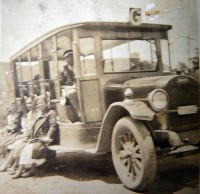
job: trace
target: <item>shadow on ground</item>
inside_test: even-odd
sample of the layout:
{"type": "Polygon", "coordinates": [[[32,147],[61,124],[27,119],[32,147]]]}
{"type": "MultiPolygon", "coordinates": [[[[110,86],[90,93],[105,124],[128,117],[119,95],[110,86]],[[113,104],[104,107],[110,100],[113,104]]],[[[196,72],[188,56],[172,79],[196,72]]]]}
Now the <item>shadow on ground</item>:
{"type": "MultiPolygon", "coordinates": [[[[37,168],[36,177],[53,176],[58,175],[66,177],[73,180],[81,181],[100,180],[110,184],[121,184],[121,183],[116,174],[112,162],[111,156],[107,154],[105,155],[89,156],[85,155],[73,156],[62,159],[53,163],[47,163],[37,168]]],[[[143,193],[155,194],[159,193],[170,194],[180,191],[185,188],[192,188],[191,193],[192,194],[198,193],[199,181],[199,161],[198,156],[194,156],[194,157],[191,161],[189,156],[185,159],[180,158],[176,159],[170,159],[158,163],[158,171],[157,176],[153,184],[149,187],[147,192],[143,193]]]]}
{"type": "Polygon", "coordinates": [[[83,181],[98,180],[96,179],[101,180],[105,182],[114,184],[121,183],[116,174],[112,162],[111,156],[108,154],[99,155],[95,155],[79,154],[81,155],[76,155],[65,157],[59,160],[52,162],[46,163],[43,165],[37,168],[36,176],[41,177],[46,176],[50,176],[59,175],[74,180],[83,181]]]}
{"type": "Polygon", "coordinates": [[[199,161],[199,155],[190,157],[182,158],[174,158],[168,159],[163,162],[162,161],[159,163],[157,176],[151,188],[150,187],[147,193],[152,194],[162,193],[166,194],[179,193],[198,194],[199,192],[199,161]],[[187,192],[183,192],[183,191],[186,187],[187,188],[187,192]]]}

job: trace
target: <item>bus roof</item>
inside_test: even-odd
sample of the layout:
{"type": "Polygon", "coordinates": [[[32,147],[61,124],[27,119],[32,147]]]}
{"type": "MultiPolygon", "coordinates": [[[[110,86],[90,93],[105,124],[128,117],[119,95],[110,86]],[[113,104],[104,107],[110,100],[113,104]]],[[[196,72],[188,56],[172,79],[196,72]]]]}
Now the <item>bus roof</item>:
{"type": "Polygon", "coordinates": [[[150,24],[144,23],[140,25],[135,26],[133,25],[129,22],[81,22],[83,23],[79,23],[67,25],[57,28],[45,34],[37,39],[33,41],[29,44],[10,57],[10,60],[14,60],[15,59],[29,50],[43,41],[52,36],[55,34],[56,34],[65,30],[71,29],[78,28],[80,27],[84,29],[95,30],[102,30],[102,29],[106,31],[114,30],[114,31],[119,29],[124,30],[122,29],[130,30],[132,29],[144,31],[146,30],[154,32],[156,31],[163,32],[172,29],[172,26],[170,25],[156,24],[150,24]]]}

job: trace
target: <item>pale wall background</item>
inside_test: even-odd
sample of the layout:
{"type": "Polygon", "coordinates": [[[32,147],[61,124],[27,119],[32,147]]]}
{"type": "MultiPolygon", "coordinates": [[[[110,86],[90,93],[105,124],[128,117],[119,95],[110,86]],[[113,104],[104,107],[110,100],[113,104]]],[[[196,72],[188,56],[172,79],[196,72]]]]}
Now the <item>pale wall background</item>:
{"type": "Polygon", "coordinates": [[[157,8],[160,12],[158,19],[152,22],[157,23],[173,24],[173,29],[170,33],[170,42],[174,54],[172,57],[173,66],[175,66],[179,61],[188,62],[188,57],[194,55],[194,48],[198,47],[198,25],[197,9],[198,11],[197,3],[199,0],[155,0],[156,1],[148,0],[83,0],[85,1],[79,0],[1,0],[1,15],[2,19],[1,24],[1,36],[0,61],[8,61],[10,56],[29,43],[38,37],[51,30],[60,26],[72,23],[83,21],[128,21],[129,15],[129,7],[141,7],[143,10],[143,22],[149,22],[144,14],[144,11],[148,3],[155,2],[157,8]]]}
{"type": "Polygon", "coordinates": [[[63,25],[84,21],[129,21],[129,8],[140,7],[143,11],[142,19],[145,23],[150,22],[144,14],[145,9],[148,3],[154,2],[156,5],[156,9],[160,11],[159,17],[151,23],[156,23],[171,24],[174,28],[169,32],[170,43],[172,67],[176,68],[177,64],[181,61],[186,63],[189,67],[188,58],[194,56],[195,52],[195,48],[199,48],[200,26],[200,14],[198,14],[198,9],[200,12],[200,0],[136,0],[1,0],[0,7],[0,71],[0,116],[6,114],[6,107],[11,101],[11,95],[9,89],[12,84],[11,80],[12,74],[7,63],[12,55],[27,44],[47,32],[63,25]]]}

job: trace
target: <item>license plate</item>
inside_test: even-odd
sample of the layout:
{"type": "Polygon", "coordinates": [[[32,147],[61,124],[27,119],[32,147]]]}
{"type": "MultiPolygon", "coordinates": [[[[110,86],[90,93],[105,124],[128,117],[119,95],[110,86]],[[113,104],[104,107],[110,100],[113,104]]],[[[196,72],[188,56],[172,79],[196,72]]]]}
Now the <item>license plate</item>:
{"type": "Polygon", "coordinates": [[[178,110],[177,111],[179,115],[193,114],[197,113],[198,109],[196,105],[192,105],[188,106],[182,106],[178,107],[178,110]]]}

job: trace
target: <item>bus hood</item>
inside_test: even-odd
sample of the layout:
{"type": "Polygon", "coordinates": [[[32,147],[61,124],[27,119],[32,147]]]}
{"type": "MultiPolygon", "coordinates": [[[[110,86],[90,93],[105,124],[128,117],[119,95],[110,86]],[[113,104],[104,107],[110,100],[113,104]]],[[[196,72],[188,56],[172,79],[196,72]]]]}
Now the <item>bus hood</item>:
{"type": "MultiPolygon", "coordinates": [[[[130,88],[133,92],[133,99],[146,99],[149,93],[156,89],[162,89],[166,91],[169,97],[174,103],[174,99],[182,98],[189,93],[188,90],[191,90],[193,94],[189,94],[195,96],[196,99],[198,99],[198,82],[193,78],[188,76],[182,75],[167,75],[165,76],[160,76],[150,77],[140,78],[121,80],[116,81],[116,79],[111,80],[110,79],[105,88],[106,94],[106,98],[107,106],[114,102],[119,101],[123,101],[124,99],[124,91],[128,88],[130,88]]],[[[190,104],[189,102],[185,102],[182,104],[190,104]]],[[[191,100],[191,96],[187,96],[189,97],[187,98],[191,100]]]]}
{"type": "MultiPolygon", "coordinates": [[[[191,92],[196,98],[197,100],[198,94],[199,86],[197,81],[193,78],[189,76],[183,75],[170,75],[168,76],[160,76],[152,77],[140,78],[132,80],[127,80],[129,81],[124,82],[123,87],[124,91],[127,87],[128,88],[132,89],[133,93],[133,98],[135,99],[140,98],[146,98],[148,94],[152,91],[156,89],[162,89],[166,91],[169,96],[170,99],[172,100],[178,96],[183,98],[183,95],[186,95],[191,92]]],[[[188,100],[190,99],[191,101],[191,97],[188,96],[188,100]]]]}

